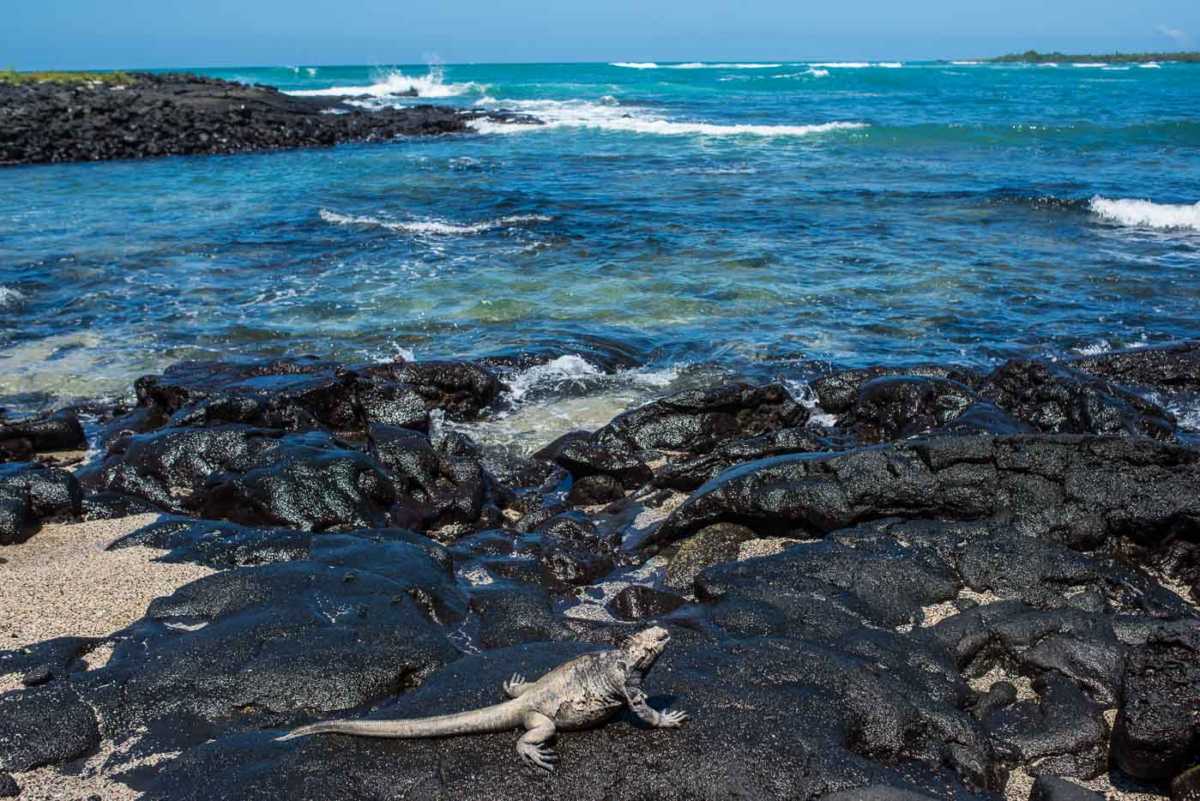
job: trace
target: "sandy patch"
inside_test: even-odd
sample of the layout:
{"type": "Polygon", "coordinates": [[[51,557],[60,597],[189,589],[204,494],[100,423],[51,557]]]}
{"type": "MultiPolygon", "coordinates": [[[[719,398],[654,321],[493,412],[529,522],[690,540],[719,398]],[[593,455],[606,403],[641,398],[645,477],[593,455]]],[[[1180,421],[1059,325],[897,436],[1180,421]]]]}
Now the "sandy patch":
{"type": "MultiPolygon", "coordinates": [[[[69,775],[61,773],[53,766],[13,775],[22,789],[19,799],[23,801],[80,801],[97,796],[103,801],[135,801],[143,794],[107,776],[103,768],[109,760],[115,757],[119,759],[139,742],[141,735],[135,735],[118,747],[107,741],[102,742],[97,753],[82,762],[73,764],[74,771],[69,775]]],[[[128,761],[121,760],[119,772],[156,765],[178,754],[154,754],[149,756],[128,761]]]]}
{"type": "MultiPolygon", "coordinates": [[[[191,564],[168,564],[152,561],[163,552],[139,546],[110,552],[104,549],[114,540],[158,519],[154,513],[112,520],[46,526],[25,544],[0,548],[5,563],[0,565],[0,649],[9,650],[60,636],[102,637],[124,628],[143,616],[152,599],[173,593],[178,587],[215,572],[208,568],[191,564]]],[[[75,801],[97,796],[104,801],[133,801],[141,794],[103,775],[103,766],[113,755],[118,757],[134,745],[136,737],[117,747],[105,740],[96,754],[73,767],[69,776],[53,766],[15,775],[23,801],[75,801]]],[[[89,670],[103,667],[112,655],[112,645],[105,643],[85,657],[89,670]]],[[[21,688],[19,674],[0,675],[0,693],[21,688]]],[[[154,764],[166,756],[158,754],[135,764],[154,764]]]]}
{"type": "Polygon", "coordinates": [[[101,637],[124,628],[143,616],[151,599],[173,593],[179,587],[215,571],[195,564],[165,564],[152,561],[163,552],[141,546],[108,552],[104,550],[112,541],[156,520],[158,515],[150,514],[75,524],[48,525],[24,544],[0,548],[5,563],[0,565],[0,649],[9,650],[56,637],[67,636],[101,637]]]}

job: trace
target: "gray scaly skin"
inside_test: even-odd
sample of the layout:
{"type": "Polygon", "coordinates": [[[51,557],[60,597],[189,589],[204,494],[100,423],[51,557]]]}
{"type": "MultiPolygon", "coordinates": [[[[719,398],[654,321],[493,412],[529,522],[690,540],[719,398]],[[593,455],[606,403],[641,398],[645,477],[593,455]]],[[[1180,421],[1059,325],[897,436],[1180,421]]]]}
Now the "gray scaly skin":
{"type": "Polygon", "coordinates": [[[670,640],[667,630],[655,626],[631,636],[618,649],[581,656],[554,669],[533,683],[516,674],[503,685],[511,701],[463,713],[418,719],[390,720],[326,721],[298,728],[278,740],[284,740],[316,734],[332,733],[381,738],[428,738],[505,731],[521,727],[525,729],[516,746],[517,754],[530,766],[552,772],[557,756],[548,744],[559,731],[581,730],[602,724],[627,705],[642,721],[656,728],[678,728],[688,717],[683,711],[656,711],[648,705],[640,683],[670,640]]]}

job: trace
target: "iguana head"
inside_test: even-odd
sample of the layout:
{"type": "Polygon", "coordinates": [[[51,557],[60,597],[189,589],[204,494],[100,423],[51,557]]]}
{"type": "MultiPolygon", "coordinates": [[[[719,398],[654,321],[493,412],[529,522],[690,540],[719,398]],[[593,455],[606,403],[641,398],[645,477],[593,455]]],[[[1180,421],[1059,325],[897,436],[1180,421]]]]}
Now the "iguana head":
{"type": "Polygon", "coordinates": [[[637,669],[643,671],[648,670],[662,653],[670,639],[668,631],[664,628],[656,626],[639,632],[629,637],[622,645],[622,649],[628,657],[630,664],[637,669]]]}

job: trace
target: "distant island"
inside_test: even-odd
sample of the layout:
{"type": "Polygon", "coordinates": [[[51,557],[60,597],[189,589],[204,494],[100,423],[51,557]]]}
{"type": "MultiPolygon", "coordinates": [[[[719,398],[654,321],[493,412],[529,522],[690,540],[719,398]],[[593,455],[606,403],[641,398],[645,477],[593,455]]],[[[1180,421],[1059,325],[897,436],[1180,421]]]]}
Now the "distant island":
{"type": "Polygon", "coordinates": [[[1165,62],[1185,62],[1200,63],[1200,52],[1148,53],[1077,54],[1066,54],[1059,52],[1043,53],[1033,50],[1018,54],[1010,54],[988,59],[993,63],[1138,63],[1165,62]]]}

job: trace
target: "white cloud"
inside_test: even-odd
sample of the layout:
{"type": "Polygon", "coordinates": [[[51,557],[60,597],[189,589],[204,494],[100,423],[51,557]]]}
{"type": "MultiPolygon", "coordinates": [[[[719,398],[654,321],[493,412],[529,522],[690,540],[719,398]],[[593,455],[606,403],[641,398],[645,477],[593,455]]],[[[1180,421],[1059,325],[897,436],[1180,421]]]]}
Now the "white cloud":
{"type": "Polygon", "coordinates": [[[1171,39],[1177,46],[1182,47],[1190,46],[1191,42],[1191,36],[1185,31],[1165,25],[1158,25],[1156,31],[1161,35],[1171,39]]]}

